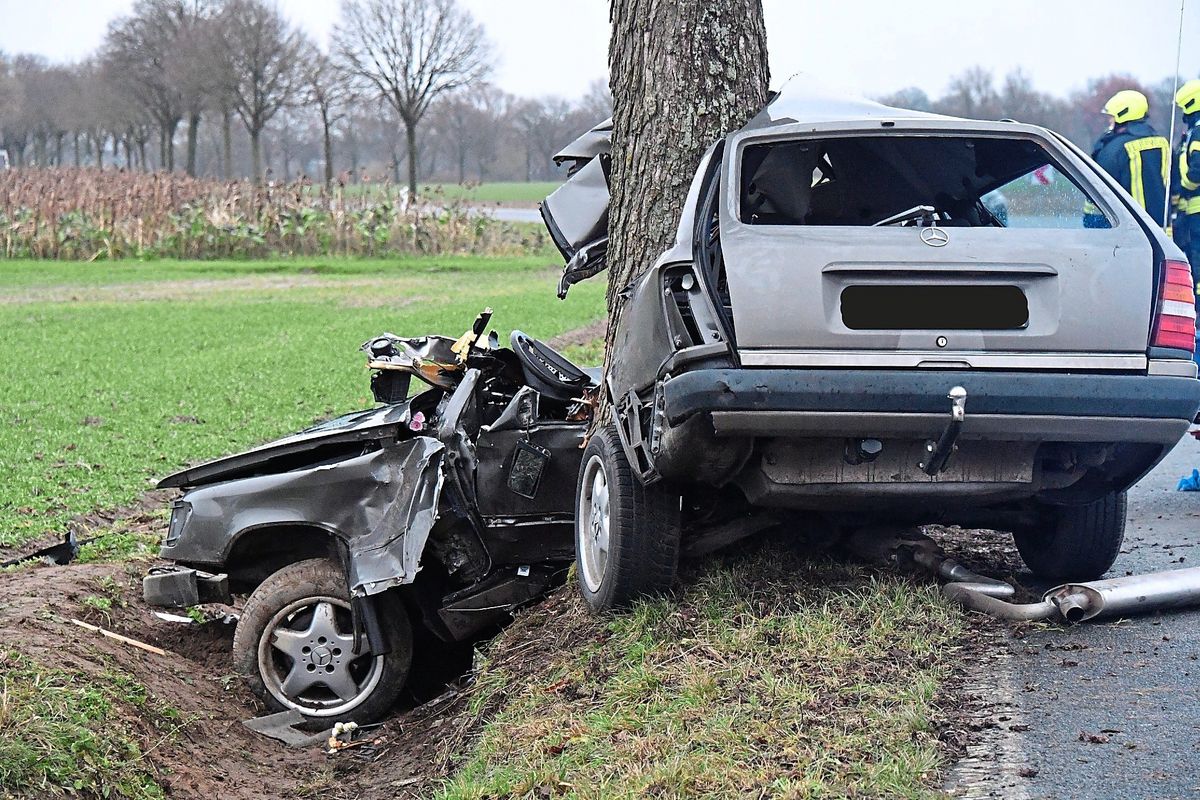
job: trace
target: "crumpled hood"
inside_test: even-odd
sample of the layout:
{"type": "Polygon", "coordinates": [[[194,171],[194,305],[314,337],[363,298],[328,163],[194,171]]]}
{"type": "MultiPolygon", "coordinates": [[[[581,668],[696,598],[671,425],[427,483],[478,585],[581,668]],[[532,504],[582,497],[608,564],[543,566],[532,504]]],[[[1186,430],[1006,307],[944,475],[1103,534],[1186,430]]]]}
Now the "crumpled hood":
{"type": "Polygon", "coordinates": [[[410,410],[408,403],[350,413],[319,424],[292,435],[241,453],[225,457],[180,471],[164,478],[157,485],[158,489],[191,487],[273,471],[285,471],[305,465],[304,454],[319,457],[318,451],[331,446],[395,437],[406,429],[410,410]]]}

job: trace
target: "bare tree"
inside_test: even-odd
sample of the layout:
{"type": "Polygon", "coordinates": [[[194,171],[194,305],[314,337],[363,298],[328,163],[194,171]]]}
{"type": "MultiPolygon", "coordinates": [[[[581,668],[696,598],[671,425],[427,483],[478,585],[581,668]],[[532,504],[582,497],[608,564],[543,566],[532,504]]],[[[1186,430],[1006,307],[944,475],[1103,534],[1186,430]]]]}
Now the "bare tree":
{"type": "Polygon", "coordinates": [[[951,80],[947,92],[935,105],[935,110],[941,113],[976,119],[998,119],[1002,117],[999,96],[996,90],[992,73],[980,66],[973,66],[951,80]]]}
{"type": "Polygon", "coordinates": [[[348,77],[340,67],[326,53],[316,52],[307,58],[305,70],[306,100],[317,112],[321,123],[324,163],[324,182],[327,188],[332,186],[334,175],[333,126],[345,116],[348,105],[353,95],[348,77]]]}
{"type": "Polygon", "coordinates": [[[335,48],[349,71],[386,99],[401,119],[406,132],[409,192],[414,196],[417,191],[418,169],[417,127],[437,98],[460,87],[470,85],[481,79],[490,71],[489,50],[481,26],[454,0],[342,0],[342,20],[334,32],[335,48]]]}
{"type": "Polygon", "coordinates": [[[110,74],[120,78],[124,90],[159,126],[160,164],[166,170],[174,170],[174,139],[179,125],[186,116],[189,121],[189,155],[193,150],[205,88],[200,56],[206,47],[199,39],[199,31],[213,4],[207,0],[136,0],[132,14],[111,24],[105,41],[104,58],[111,67],[110,74]]]}
{"type": "Polygon", "coordinates": [[[223,74],[220,69],[213,69],[213,52],[219,52],[222,32],[216,19],[216,14],[220,7],[218,0],[166,0],[169,6],[167,12],[175,17],[177,24],[172,52],[167,64],[167,77],[179,95],[182,114],[187,125],[186,154],[186,173],[195,177],[197,170],[197,151],[201,117],[212,105],[221,88],[223,74]]]}
{"type": "Polygon", "coordinates": [[[261,0],[230,0],[224,11],[225,20],[222,29],[223,52],[235,81],[229,88],[233,107],[250,136],[253,179],[260,181],[262,177],[263,157],[262,132],[278,112],[293,101],[303,89],[303,77],[299,64],[311,46],[303,34],[288,25],[276,7],[261,0]]]}
{"type": "Polygon", "coordinates": [[[14,164],[21,166],[26,145],[23,122],[24,96],[22,83],[18,78],[15,61],[0,53],[0,149],[4,149],[14,164]]]}
{"type": "Polygon", "coordinates": [[[915,86],[904,88],[890,94],[877,98],[879,102],[890,106],[928,112],[932,110],[933,104],[926,92],[920,88],[915,86]]]}

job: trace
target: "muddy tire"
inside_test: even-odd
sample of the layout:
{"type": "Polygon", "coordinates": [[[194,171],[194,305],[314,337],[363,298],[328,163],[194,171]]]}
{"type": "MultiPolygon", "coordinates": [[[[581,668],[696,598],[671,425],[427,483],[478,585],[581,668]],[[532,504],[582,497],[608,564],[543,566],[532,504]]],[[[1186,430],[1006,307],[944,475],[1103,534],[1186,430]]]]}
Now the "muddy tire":
{"type": "Polygon", "coordinates": [[[404,608],[386,596],[380,598],[379,619],[392,650],[381,656],[352,654],[353,630],[347,582],[339,567],[327,559],[313,559],[292,564],[270,575],[249,597],[236,629],[233,650],[235,668],[255,694],[272,711],[295,709],[305,716],[309,730],[323,730],[340,721],[373,722],[386,714],[405,685],[412,660],[412,628],[404,608]]]}
{"type": "Polygon", "coordinates": [[[674,579],[678,563],[681,531],[679,494],[660,484],[644,486],[634,474],[626,458],[615,428],[608,425],[595,433],[584,450],[577,489],[576,516],[576,569],[579,588],[591,610],[600,611],[626,606],[637,599],[669,590],[674,579]]]}
{"type": "Polygon", "coordinates": [[[1015,532],[1014,537],[1017,548],[1026,564],[1038,578],[1052,582],[1094,580],[1107,572],[1117,558],[1123,539],[1126,521],[1127,497],[1125,492],[1113,492],[1088,505],[1056,507],[1048,514],[1049,527],[1015,532]]]}

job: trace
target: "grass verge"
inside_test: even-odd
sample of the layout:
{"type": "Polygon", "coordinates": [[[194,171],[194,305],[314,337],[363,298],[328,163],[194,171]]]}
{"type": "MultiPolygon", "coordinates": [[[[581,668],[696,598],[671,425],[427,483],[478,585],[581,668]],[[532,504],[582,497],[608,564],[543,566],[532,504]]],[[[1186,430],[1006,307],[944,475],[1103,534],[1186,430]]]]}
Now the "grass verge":
{"type": "Polygon", "coordinates": [[[43,797],[72,796],[137,799],[165,797],[137,741],[127,733],[125,707],[138,706],[141,717],[153,717],[169,736],[178,714],[166,706],[152,707],[145,688],[130,676],[111,671],[97,677],[36,664],[14,651],[0,653],[0,794],[43,797]]]}
{"type": "Polygon", "coordinates": [[[680,596],[638,605],[631,613],[598,620],[586,614],[573,591],[530,613],[502,635],[475,685],[471,709],[486,720],[455,777],[442,790],[441,797],[454,800],[503,796],[630,797],[940,797],[933,788],[945,758],[936,735],[938,686],[951,669],[951,647],[960,633],[960,616],[929,587],[831,562],[806,560],[781,543],[710,565],[689,576],[680,596]]]}

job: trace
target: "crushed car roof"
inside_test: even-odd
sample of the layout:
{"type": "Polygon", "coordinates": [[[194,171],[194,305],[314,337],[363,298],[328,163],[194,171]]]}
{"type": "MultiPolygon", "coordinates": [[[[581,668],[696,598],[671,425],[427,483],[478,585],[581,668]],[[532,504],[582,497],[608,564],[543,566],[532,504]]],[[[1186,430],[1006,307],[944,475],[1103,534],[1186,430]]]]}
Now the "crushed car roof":
{"type": "Polygon", "coordinates": [[[741,131],[748,131],[768,128],[784,124],[846,122],[898,119],[952,120],[958,118],[890,106],[868,99],[835,91],[807,76],[795,76],[787,81],[762,110],[741,131]]]}

